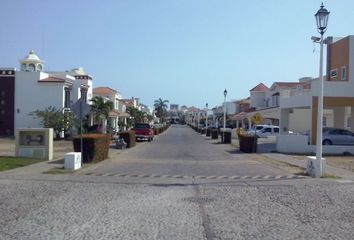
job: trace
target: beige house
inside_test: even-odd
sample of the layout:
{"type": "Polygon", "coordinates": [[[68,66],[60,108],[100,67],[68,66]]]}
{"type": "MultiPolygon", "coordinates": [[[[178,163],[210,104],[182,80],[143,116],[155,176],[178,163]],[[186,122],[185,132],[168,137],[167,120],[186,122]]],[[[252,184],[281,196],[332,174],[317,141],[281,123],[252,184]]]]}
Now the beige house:
{"type": "Polygon", "coordinates": [[[107,101],[111,101],[114,105],[114,109],[109,113],[108,128],[109,129],[110,129],[114,132],[118,132],[121,130],[126,130],[125,126],[127,122],[127,118],[131,116],[126,112],[126,107],[125,102],[122,98],[121,94],[118,91],[108,87],[97,87],[93,89],[93,96],[99,96],[103,98],[107,101]],[[124,124],[124,126],[119,126],[119,122],[124,124]]]}
{"type": "MultiPolygon", "coordinates": [[[[354,36],[348,36],[344,38],[333,38],[331,37],[326,39],[327,47],[327,75],[324,79],[324,125],[340,128],[351,128],[351,119],[353,119],[354,109],[354,36]]],[[[280,97],[280,134],[277,140],[277,150],[283,152],[315,152],[317,121],[317,110],[319,90],[320,83],[318,78],[309,80],[309,88],[292,88],[281,92],[280,97]],[[289,135],[287,130],[291,128],[294,123],[291,122],[290,117],[296,110],[301,110],[305,113],[302,120],[305,125],[306,129],[310,132],[310,136],[300,135],[289,135]]],[[[340,153],[347,152],[354,153],[354,147],[348,146],[324,146],[323,153],[340,153]]]]}

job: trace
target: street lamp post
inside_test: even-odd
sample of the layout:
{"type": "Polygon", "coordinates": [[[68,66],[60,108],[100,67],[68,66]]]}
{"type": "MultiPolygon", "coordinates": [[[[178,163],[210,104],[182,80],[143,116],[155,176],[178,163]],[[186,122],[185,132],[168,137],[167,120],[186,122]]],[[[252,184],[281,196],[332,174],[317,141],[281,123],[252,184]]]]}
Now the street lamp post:
{"type": "Polygon", "coordinates": [[[323,170],[325,166],[323,166],[322,155],[322,134],[323,122],[322,124],[323,118],[323,63],[323,35],[325,32],[327,28],[327,24],[329,15],[330,11],[329,13],[324,7],[322,2],[320,8],[315,15],[317,26],[318,31],[321,35],[320,44],[320,57],[319,76],[320,86],[318,98],[318,112],[317,120],[316,153],[316,161],[319,167],[319,171],[316,177],[320,177],[324,173],[323,170]]]}
{"type": "Polygon", "coordinates": [[[224,111],[223,126],[223,142],[225,142],[225,135],[226,119],[226,101],[227,91],[225,88],[224,93],[224,111]]]}
{"type": "Polygon", "coordinates": [[[206,125],[205,129],[205,133],[207,136],[208,124],[208,103],[206,103],[206,120],[205,125],[206,125]]]}

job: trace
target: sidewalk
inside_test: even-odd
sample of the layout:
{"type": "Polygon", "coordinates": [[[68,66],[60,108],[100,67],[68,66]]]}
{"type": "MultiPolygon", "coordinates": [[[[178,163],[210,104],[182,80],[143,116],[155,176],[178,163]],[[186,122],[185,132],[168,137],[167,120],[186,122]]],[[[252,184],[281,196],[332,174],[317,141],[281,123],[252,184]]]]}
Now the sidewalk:
{"type": "MultiPolygon", "coordinates": [[[[274,160],[292,165],[293,165],[306,169],[307,163],[306,156],[295,156],[279,153],[274,153],[275,149],[275,144],[271,144],[265,141],[264,144],[262,141],[258,146],[258,150],[257,154],[261,155],[274,160]]],[[[353,180],[354,182],[354,172],[337,167],[329,166],[331,165],[326,164],[326,174],[333,175],[341,178],[347,180],[353,180]]],[[[232,139],[232,145],[238,149],[239,148],[239,144],[238,139],[232,139]]]]}

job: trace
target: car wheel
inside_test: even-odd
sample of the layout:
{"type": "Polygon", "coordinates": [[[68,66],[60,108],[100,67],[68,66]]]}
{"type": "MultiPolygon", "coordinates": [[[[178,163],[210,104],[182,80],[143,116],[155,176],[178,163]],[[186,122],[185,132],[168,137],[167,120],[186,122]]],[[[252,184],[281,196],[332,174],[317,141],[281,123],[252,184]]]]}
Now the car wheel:
{"type": "Polygon", "coordinates": [[[322,144],[323,145],[332,145],[332,142],[329,140],[324,140],[322,144]]]}

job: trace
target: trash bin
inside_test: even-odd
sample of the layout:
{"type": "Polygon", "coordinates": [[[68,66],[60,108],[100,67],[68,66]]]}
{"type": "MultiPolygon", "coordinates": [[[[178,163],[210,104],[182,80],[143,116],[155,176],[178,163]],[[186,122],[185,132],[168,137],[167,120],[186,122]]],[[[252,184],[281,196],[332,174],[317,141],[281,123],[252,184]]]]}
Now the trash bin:
{"type": "Polygon", "coordinates": [[[239,136],[239,139],[240,151],[247,153],[252,153],[257,152],[257,137],[253,136],[239,136]]]}
{"type": "Polygon", "coordinates": [[[216,129],[212,129],[211,132],[211,138],[214,139],[218,139],[218,130],[216,129]]]}
{"type": "Polygon", "coordinates": [[[209,137],[211,136],[211,129],[208,128],[206,132],[206,136],[209,137]]]}
{"type": "Polygon", "coordinates": [[[221,142],[225,144],[230,144],[231,142],[231,129],[227,128],[223,129],[221,129],[221,142]]]}

